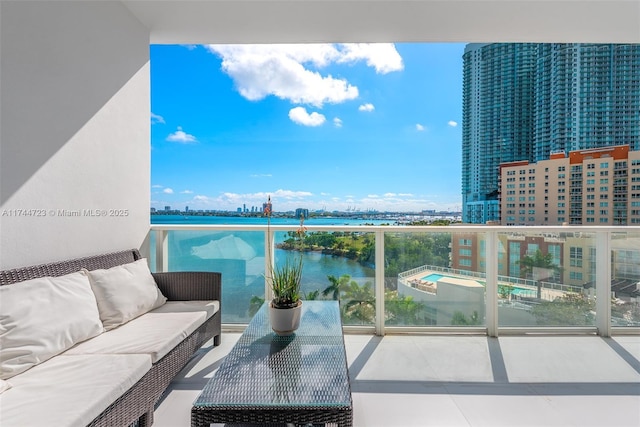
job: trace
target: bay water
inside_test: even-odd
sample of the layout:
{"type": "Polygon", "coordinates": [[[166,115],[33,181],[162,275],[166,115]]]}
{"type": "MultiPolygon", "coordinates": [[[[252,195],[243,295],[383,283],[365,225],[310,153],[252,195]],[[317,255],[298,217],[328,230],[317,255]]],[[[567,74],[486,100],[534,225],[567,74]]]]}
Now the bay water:
{"type": "MultiPolygon", "coordinates": [[[[264,272],[265,268],[264,231],[173,230],[168,233],[169,245],[169,271],[218,271],[222,273],[223,285],[223,323],[244,323],[250,319],[249,307],[253,296],[264,298],[264,272]]],[[[374,283],[374,269],[347,258],[314,252],[298,252],[275,249],[274,254],[276,265],[280,265],[292,257],[303,256],[303,274],[301,290],[304,295],[317,289],[321,292],[330,285],[329,276],[339,277],[347,274],[360,285],[367,282],[374,283]]],[[[225,225],[267,225],[267,220],[263,217],[237,217],[165,215],[151,215],[151,224],[174,225],[216,224],[225,225]]],[[[390,221],[337,218],[311,218],[305,221],[305,225],[341,225],[388,224],[390,221]]],[[[292,218],[271,218],[271,225],[298,225],[299,220],[292,218]]],[[[287,237],[285,232],[278,232],[275,237],[277,243],[282,241],[287,237]]]]}

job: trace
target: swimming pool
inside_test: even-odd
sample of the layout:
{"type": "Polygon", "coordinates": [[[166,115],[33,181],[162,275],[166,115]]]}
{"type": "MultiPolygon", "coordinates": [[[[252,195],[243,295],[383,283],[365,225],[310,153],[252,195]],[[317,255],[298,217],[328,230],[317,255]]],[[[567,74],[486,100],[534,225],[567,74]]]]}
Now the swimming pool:
{"type": "Polygon", "coordinates": [[[526,289],[524,288],[514,287],[512,291],[511,292],[512,295],[515,295],[523,297],[530,297],[535,298],[537,294],[537,290],[526,289]]]}
{"type": "Polygon", "coordinates": [[[421,278],[421,280],[435,282],[440,279],[446,276],[439,274],[435,273],[431,273],[431,274],[421,278]]]}

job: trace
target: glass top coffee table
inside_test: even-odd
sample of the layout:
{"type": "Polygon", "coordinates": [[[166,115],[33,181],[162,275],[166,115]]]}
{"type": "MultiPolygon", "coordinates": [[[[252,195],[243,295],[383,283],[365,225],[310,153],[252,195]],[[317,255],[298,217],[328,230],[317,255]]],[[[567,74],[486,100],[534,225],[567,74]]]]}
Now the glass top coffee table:
{"type": "Polygon", "coordinates": [[[271,330],[267,302],[261,307],[213,377],[207,384],[193,405],[191,413],[191,426],[207,426],[211,423],[248,424],[290,423],[297,424],[331,424],[351,427],[353,410],[339,306],[337,301],[304,301],[300,326],[293,336],[285,337],[278,336],[271,330]]]}

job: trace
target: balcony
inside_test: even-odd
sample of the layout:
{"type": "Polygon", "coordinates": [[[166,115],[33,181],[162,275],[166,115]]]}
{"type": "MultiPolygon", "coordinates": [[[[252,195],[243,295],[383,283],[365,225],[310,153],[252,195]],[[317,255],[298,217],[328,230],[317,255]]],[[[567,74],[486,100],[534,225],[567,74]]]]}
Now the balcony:
{"type": "MultiPolygon", "coordinates": [[[[0,172],[2,209],[129,209],[126,217],[77,218],[61,217],[2,217],[0,259],[3,269],[145,245],[156,267],[170,268],[173,256],[172,235],[178,232],[200,232],[204,230],[153,227],[152,244],[143,243],[148,234],[150,189],[149,132],[150,79],[149,44],[333,42],[359,40],[377,42],[403,41],[474,42],[521,40],[603,43],[639,43],[638,4],[626,1],[572,2],[571,7],[558,8],[556,2],[525,2],[515,7],[505,7],[506,2],[430,1],[299,2],[167,1],[159,2],[0,2],[2,21],[2,165],[0,172]]],[[[633,243],[639,227],[596,229],[570,227],[571,232],[591,233],[597,286],[587,288],[597,296],[595,316],[586,327],[567,324],[541,329],[502,317],[502,303],[528,301],[499,297],[499,273],[513,263],[496,250],[502,237],[511,235],[514,229],[458,228],[485,236],[485,255],[471,271],[486,276],[483,325],[433,325],[393,325],[384,317],[387,307],[383,291],[391,256],[382,236],[397,230],[367,230],[375,239],[374,275],[363,274],[355,279],[372,281],[378,294],[373,324],[346,326],[346,341],[353,387],[356,426],[401,425],[638,425],[640,356],[638,336],[622,336],[635,330],[633,326],[616,326],[608,291],[614,291],[613,277],[633,274],[638,262],[617,244],[633,243]],[[618,255],[618,264],[610,264],[609,254],[618,255]],[[551,336],[544,333],[574,334],[570,336],[551,336]]],[[[221,348],[204,347],[190,367],[182,373],[156,411],[155,426],[188,426],[188,411],[196,394],[232,345],[243,323],[228,321],[221,348]]],[[[221,231],[256,232],[259,245],[271,240],[262,228],[221,231]]],[[[561,260],[566,276],[586,272],[570,268],[570,254],[561,260]]],[[[425,229],[407,229],[398,233],[425,233],[425,229]]],[[[264,270],[257,262],[256,277],[264,270]]],[[[452,232],[429,228],[427,232],[452,232]]]]}

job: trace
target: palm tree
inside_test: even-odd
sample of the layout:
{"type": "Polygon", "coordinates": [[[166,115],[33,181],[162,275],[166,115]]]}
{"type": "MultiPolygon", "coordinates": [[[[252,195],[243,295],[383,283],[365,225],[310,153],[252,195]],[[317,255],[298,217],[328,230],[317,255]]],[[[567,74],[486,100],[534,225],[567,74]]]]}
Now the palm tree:
{"type": "Polygon", "coordinates": [[[417,302],[410,296],[400,296],[397,290],[395,291],[385,290],[385,310],[386,318],[385,322],[392,325],[418,325],[418,315],[425,307],[424,303],[417,302]]]}
{"type": "Polygon", "coordinates": [[[328,275],[327,278],[331,284],[321,292],[325,296],[332,294],[332,300],[340,300],[340,292],[346,289],[351,278],[349,275],[344,275],[339,278],[332,275],[328,275]]]}
{"type": "Polygon", "coordinates": [[[541,300],[541,290],[542,280],[553,276],[555,273],[560,271],[560,267],[553,263],[553,258],[551,253],[544,254],[538,248],[533,256],[527,255],[517,262],[521,267],[521,272],[527,275],[532,275],[534,280],[536,281],[537,289],[537,298],[541,300]]]}
{"type": "Polygon", "coordinates": [[[371,282],[367,282],[361,287],[356,281],[352,280],[344,291],[345,293],[344,299],[347,301],[344,307],[345,313],[349,318],[357,320],[362,324],[370,323],[374,321],[375,317],[375,297],[373,291],[371,282]]]}

